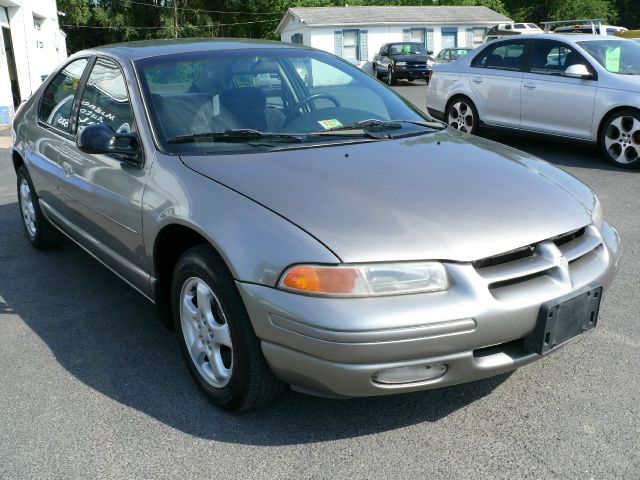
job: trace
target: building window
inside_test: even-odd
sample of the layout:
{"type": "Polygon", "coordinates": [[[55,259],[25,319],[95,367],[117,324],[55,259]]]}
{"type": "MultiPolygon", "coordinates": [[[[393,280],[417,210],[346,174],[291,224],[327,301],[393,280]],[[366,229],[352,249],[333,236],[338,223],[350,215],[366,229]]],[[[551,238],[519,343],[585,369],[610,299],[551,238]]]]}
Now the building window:
{"type": "Polygon", "coordinates": [[[424,46],[427,51],[432,51],[432,53],[434,49],[433,42],[433,28],[413,28],[403,30],[403,42],[413,42],[420,43],[424,46]]]}
{"type": "Polygon", "coordinates": [[[477,28],[473,28],[473,40],[472,47],[474,48],[483,44],[484,36],[485,36],[488,29],[485,27],[475,27],[477,28]]]}
{"type": "Polygon", "coordinates": [[[347,60],[360,60],[359,35],[359,30],[351,29],[353,30],[343,30],[343,40],[342,57],[347,60]]]}
{"type": "Polygon", "coordinates": [[[291,43],[298,44],[303,44],[303,34],[301,33],[296,33],[291,36],[291,43]]]}
{"type": "Polygon", "coordinates": [[[458,31],[457,27],[442,27],[441,32],[441,48],[453,48],[457,47],[457,37],[458,31]]]}
{"type": "Polygon", "coordinates": [[[426,38],[425,29],[419,28],[414,28],[410,30],[410,41],[413,42],[420,43],[426,46],[426,38]]]}

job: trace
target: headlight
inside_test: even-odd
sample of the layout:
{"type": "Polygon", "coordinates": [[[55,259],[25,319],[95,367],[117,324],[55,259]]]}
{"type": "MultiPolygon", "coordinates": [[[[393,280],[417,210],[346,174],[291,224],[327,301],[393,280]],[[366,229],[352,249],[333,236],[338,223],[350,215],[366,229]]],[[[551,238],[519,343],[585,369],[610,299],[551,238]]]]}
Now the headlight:
{"type": "Polygon", "coordinates": [[[363,297],[407,294],[442,291],[447,289],[449,285],[447,273],[443,265],[438,262],[417,262],[411,263],[325,266],[321,265],[298,265],[291,267],[284,272],[279,283],[279,288],[293,292],[319,296],[350,297],[363,297]]]}
{"type": "Polygon", "coordinates": [[[591,215],[593,224],[600,230],[602,226],[603,216],[603,212],[601,204],[596,195],[595,198],[595,203],[593,208],[591,211],[591,215]]]}
{"type": "Polygon", "coordinates": [[[435,62],[431,61],[432,60],[427,60],[426,64],[427,64],[428,67],[432,67],[433,66],[435,62]]]}
{"type": "Polygon", "coordinates": [[[406,62],[397,62],[396,61],[395,66],[399,67],[403,67],[406,66],[406,62]]]}

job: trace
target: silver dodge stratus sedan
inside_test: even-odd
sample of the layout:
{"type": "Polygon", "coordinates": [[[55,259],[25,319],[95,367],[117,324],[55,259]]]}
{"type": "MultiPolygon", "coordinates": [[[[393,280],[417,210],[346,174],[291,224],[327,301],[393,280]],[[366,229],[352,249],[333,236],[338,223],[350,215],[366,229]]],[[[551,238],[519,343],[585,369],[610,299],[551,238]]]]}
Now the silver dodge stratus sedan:
{"type": "Polygon", "coordinates": [[[166,324],[176,330],[185,360],[198,384],[218,405],[230,409],[249,409],[275,396],[285,384],[308,393],[347,397],[389,394],[441,387],[495,375],[537,360],[596,326],[602,295],[614,277],[621,251],[618,233],[603,218],[599,200],[589,188],[565,172],[525,153],[451,129],[425,116],[369,75],[328,53],[274,42],[181,40],[114,45],[78,53],[57,69],[15,116],[13,154],[21,215],[28,240],[37,248],[52,248],[68,236],[157,306],[166,324]]]}

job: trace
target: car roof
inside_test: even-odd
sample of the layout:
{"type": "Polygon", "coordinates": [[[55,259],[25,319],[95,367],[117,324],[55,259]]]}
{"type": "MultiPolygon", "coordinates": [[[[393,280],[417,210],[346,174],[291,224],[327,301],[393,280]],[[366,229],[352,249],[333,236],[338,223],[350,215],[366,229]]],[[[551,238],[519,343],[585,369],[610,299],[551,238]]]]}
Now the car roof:
{"type": "Polygon", "coordinates": [[[546,39],[563,41],[567,43],[575,43],[581,41],[610,40],[626,40],[620,37],[608,35],[590,34],[577,34],[561,33],[556,34],[554,33],[548,33],[546,34],[525,34],[513,36],[506,36],[503,38],[497,39],[493,42],[508,40],[537,39],[546,39]]]}
{"type": "Polygon", "coordinates": [[[303,45],[292,44],[276,41],[249,39],[222,39],[185,38],[181,39],[164,39],[128,42],[106,45],[78,52],[78,54],[97,54],[104,53],[123,60],[136,60],[144,58],[181,53],[187,53],[205,51],[217,51],[251,49],[311,49],[303,45]]]}

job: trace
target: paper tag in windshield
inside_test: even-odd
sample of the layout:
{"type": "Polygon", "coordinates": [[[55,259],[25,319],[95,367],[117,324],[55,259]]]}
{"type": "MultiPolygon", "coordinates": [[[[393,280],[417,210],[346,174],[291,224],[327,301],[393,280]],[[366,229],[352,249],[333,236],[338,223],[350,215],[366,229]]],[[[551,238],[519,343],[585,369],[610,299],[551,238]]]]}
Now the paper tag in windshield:
{"type": "Polygon", "coordinates": [[[342,126],[342,123],[337,119],[329,119],[325,120],[321,120],[317,122],[320,124],[325,130],[327,130],[341,126],[342,126]]]}
{"type": "Polygon", "coordinates": [[[620,47],[607,47],[605,53],[605,68],[609,71],[615,73],[619,72],[620,58],[620,47]]]}

